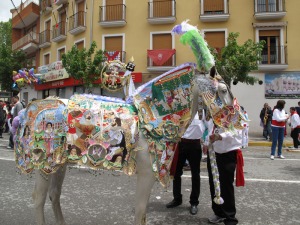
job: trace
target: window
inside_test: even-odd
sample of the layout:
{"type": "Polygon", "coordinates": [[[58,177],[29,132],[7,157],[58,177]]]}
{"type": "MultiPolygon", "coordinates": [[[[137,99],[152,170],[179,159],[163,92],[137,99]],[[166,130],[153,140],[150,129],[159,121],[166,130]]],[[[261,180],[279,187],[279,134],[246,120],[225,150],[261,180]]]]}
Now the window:
{"type": "Polygon", "coordinates": [[[168,32],[162,32],[158,33],[151,33],[150,36],[150,49],[147,50],[147,64],[148,70],[165,71],[175,66],[175,55],[176,51],[174,48],[174,36],[170,35],[172,34],[168,32]]]}
{"type": "Polygon", "coordinates": [[[167,17],[174,16],[173,13],[173,9],[174,1],[170,0],[153,0],[153,17],[167,17]]]}
{"type": "Polygon", "coordinates": [[[282,48],[280,44],[280,30],[260,30],[259,33],[259,41],[263,40],[265,41],[265,45],[262,52],[262,64],[276,64],[281,63],[281,48],[282,48]]]}
{"type": "Polygon", "coordinates": [[[106,0],[106,19],[107,21],[111,21],[122,20],[123,18],[123,0],[106,0]]]}
{"type": "Polygon", "coordinates": [[[75,44],[78,49],[81,50],[84,48],[84,41],[83,40],[81,41],[75,43],[75,44]]]}
{"type": "Polygon", "coordinates": [[[84,86],[74,86],[73,89],[73,94],[80,94],[85,93],[85,89],[84,86]]]}
{"type": "Polygon", "coordinates": [[[64,48],[58,49],[57,54],[57,60],[60,61],[62,60],[62,56],[65,52],[65,46],[64,48]]]}
{"type": "Polygon", "coordinates": [[[260,12],[274,12],[278,11],[280,2],[282,0],[257,0],[257,11],[260,12]]]}
{"type": "Polygon", "coordinates": [[[204,9],[204,13],[207,14],[223,14],[224,12],[224,0],[204,0],[204,6],[203,4],[204,9]]]}
{"type": "Polygon", "coordinates": [[[205,31],[205,36],[204,34],[205,39],[210,47],[216,49],[219,55],[220,54],[223,47],[225,47],[225,42],[226,32],[224,31],[205,31]]]}
{"type": "Polygon", "coordinates": [[[104,48],[106,52],[106,56],[108,60],[120,60],[121,62],[125,62],[125,53],[123,50],[123,36],[108,36],[104,37],[104,48]]]}
{"type": "Polygon", "coordinates": [[[50,54],[48,53],[49,54],[45,54],[44,57],[44,65],[49,65],[50,63],[50,54]]]}

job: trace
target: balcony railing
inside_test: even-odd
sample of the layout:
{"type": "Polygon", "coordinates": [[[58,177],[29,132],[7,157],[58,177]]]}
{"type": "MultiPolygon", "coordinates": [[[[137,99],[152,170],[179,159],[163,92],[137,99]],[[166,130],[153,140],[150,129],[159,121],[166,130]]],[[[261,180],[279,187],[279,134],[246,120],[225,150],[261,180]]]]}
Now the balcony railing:
{"type": "Polygon", "coordinates": [[[104,61],[108,61],[119,60],[124,63],[126,62],[126,52],[124,51],[105,51],[104,56],[104,61]]]}
{"type": "Polygon", "coordinates": [[[229,7],[228,0],[201,0],[201,7],[200,20],[204,22],[214,22],[227,21],[229,17],[229,7]]]}
{"type": "Polygon", "coordinates": [[[43,48],[50,46],[51,42],[51,30],[46,30],[42,32],[39,35],[39,45],[42,49],[43,48]]]}
{"type": "Polygon", "coordinates": [[[261,64],[287,64],[287,50],[285,46],[268,46],[270,47],[265,47],[262,51],[261,55],[262,57],[261,64]]]}
{"type": "Polygon", "coordinates": [[[254,0],[254,17],[257,19],[278,19],[282,18],[286,15],[285,4],[285,0],[254,0]]]}
{"type": "Polygon", "coordinates": [[[99,23],[103,26],[111,27],[116,26],[124,26],[126,23],[126,5],[122,4],[116,4],[118,5],[114,5],[100,6],[99,11],[99,23]]]}
{"type": "Polygon", "coordinates": [[[176,1],[174,0],[164,0],[160,1],[148,2],[148,19],[149,23],[154,24],[162,24],[171,23],[175,22],[176,18],[176,1]]]}
{"type": "Polygon", "coordinates": [[[63,40],[66,39],[66,32],[67,28],[66,27],[67,23],[64,21],[62,21],[53,26],[52,33],[52,37],[54,42],[58,42],[63,40]]]}
{"type": "Polygon", "coordinates": [[[69,32],[72,34],[77,34],[82,32],[86,30],[86,12],[82,11],[80,11],[75,14],[71,16],[70,15],[69,22],[69,32]]]}
{"type": "Polygon", "coordinates": [[[26,45],[31,43],[36,44],[40,43],[39,42],[39,38],[38,40],[39,35],[37,33],[31,32],[21,38],[12,45],[12,50],[15,50],[25,46],[26,45]]]}

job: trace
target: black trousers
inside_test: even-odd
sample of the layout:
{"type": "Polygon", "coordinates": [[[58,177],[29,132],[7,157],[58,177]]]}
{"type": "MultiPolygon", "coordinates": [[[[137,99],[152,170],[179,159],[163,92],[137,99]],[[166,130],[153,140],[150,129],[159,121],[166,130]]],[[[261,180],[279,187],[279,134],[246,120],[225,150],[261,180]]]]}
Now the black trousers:
{"type": "Polygon", "coordinates": [[[234,178],[236,167],[236,151],[229,151],[231,152],[220,154],[216,153],[216,160],[219,172],[220,188],[221,192],[221,196],[225,202],[221,205],[217,205],[213,200],[215,196],[215,192],[210,162],[209,156],[207,161],[207,165],[209,177],[210,190],[212,202],[212,209],[217,216],[224,218],[226,218],[224,222],[227,225],[233,225],[238,224],[238,220],[235,218],[236,212],[235,202],[234,185],[234,178]]]}
{"type": "Polygon", "coordinates": [[[298,136],[300,131],[300,128],[294,128],[292,132],[291,130],[291,136],[293,140],[293,144],[295,148],[298,148],[299,144],[298,136]]]}
{"type": "Polygon", "coordinates": [[[0,136],[2,136],[4,128],[4,121],[0,121],[0,136]]]}
{"type": "Polygon", "coordinates": [[[178,160],[176,168],[176,171],[173,182],[173,192],[174,200],[178,201],[182,201],[181,186],[181,177],[183,173],[183,168],[186,161],[187,159],[188,161],[191,169],[191,173],[192,189],[190,196],[190,204],[193,205],[198,205],[199,203],[200,187],[200,164],[202,156],[202,151],[201,147],[200,140],[198,141],[193,142],[195,143],[189,142],[179,142],[179,151],[178,160]]]}

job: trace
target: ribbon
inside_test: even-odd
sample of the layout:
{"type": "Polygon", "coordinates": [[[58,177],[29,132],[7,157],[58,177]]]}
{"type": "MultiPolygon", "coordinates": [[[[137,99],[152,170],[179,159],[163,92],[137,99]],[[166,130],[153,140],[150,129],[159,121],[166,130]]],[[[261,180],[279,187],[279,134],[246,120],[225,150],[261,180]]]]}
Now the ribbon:
{"type": "Polygon", "coordinates": [[[239,148],[237,151],[237,158],[236,175],[236,185],[237,187],[244,186],[245,186],[244,174],[243,169],[244,163],[242,151],[239,148]]]}

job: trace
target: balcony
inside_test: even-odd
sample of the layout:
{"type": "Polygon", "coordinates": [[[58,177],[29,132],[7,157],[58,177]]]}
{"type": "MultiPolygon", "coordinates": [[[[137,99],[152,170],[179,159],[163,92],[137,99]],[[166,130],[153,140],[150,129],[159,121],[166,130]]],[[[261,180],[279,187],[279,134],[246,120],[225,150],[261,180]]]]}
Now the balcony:
{"type": "Polygon", "coordinates": [[[31,32],[21,38],[12,45],[12,50],[18,50],[22,49],[25,53],[26,54],[28,55],[37,51],[38,50],[39,38],[38,40],[39,35],[37,33],[31,32]]]}
{"type": "Polygon", "coordinates": [[[203,22],[220,22],[227,21],[229,18],[229,7],[228,0],[201,0],[201,11],[199,19],[203,22]]]}
{"type": "Polygon", "coordinates": [[[148,50],[147,59],[147,70],[151,72],[158,72],[167,71],[176,67],[176,50],[174,49],[163,49],[159,50],[148,50]],[[154,51],[156,52],[156,56],[150,52],[154,51]]]}
{"type": "Polygon", "coordinates": [[[100,6],[99,11],[99,24],[103,27],[121,27],[126,25],[126,5],[122,4],[118,4],[120,5],[114,5],[100,6]]]}
{"type": "Polygon", "coordinates": [[[174,0],[167,0],[163,1],[148,2],[148,23],[153,24],[171,24],[175,22],[176,20],[176,1],[174,0]]]}
{"type": "Polygon", "coordinates": [[[126,52],[124,51],[105,51],[104,56],[104,61],[108,61],[119,60],[124,63],[126,63],[126,52]]]}
{"type": "Polygon", "coordinates": [[[70,15],[69,22],[69,33],[73,35],[75,35],[84,32],[86,29],[86,12],[81,11],[71,16],[70,15]]]}
{"type": "Polygon", "coordinates": [[[261,54],[262,59],[258,66],[259,70],[262,71],[277,71],[284,70],[288,68],[287,59],[287,47],[285,46],[268,46],[264,48],[261,54]]]}
{"type": "Polygon", "coordinates": [[[55,3],[57,6],[61,6],[59,5],[64,4],[68,2],[68,0],[52,0],[54,1],[54,5],[55,3]]]}
{"type": "Polygon", "coordinates": [[[51,44],[51,30],[46,30],[42,32],[39,35],[39,47],[42,48],[46,48],[50,46],[51,44]]]}
{"type": "Polygon", "coordinates": [[[52,41],[55,42],[60,42],[66,39],[67,38],[66,29],[67,31],[66,25],[68,24],[64,21],[60,22],[53,26],[52,33],[52,41]]]}
{"type": "Polygon", "coordinates": [[[53,8],[52,7],[52,0],[42,0],[41,3],[41,7],[40,5],[41,10],[41,14],[47,15],[51,13],[53,8]]]}
{"type": "Polygon", "coordinates": [[[26,27],[30,25],[35,22],[39,18],[40,14],[39,0],[27,0],[23,3],[19,5],[21,6],[17,7],[17,11],[14,9],[11,10],[12,14],[12,28],[21,29],[26,27]],[[18,11],[19,13],[21,15],[18,15],[18,11]]]}
{"type": "Polygon", "coordinates": [[[284,17],[286,15],[285,4],[285,0],[255,0],[254,3],[255,4],[254,9],[255,10],[254,15],[255,19],[260,20],[276,19],[280,19],[284,17]]]}

